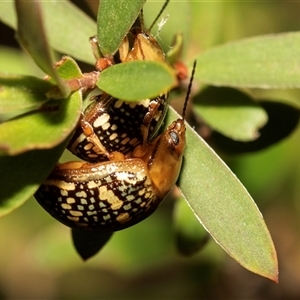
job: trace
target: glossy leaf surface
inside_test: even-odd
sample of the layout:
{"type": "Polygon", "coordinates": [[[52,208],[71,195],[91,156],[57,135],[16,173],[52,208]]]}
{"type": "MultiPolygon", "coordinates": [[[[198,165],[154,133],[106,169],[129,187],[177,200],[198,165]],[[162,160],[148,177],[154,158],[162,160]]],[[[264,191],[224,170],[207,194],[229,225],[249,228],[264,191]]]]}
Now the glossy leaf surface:
{"type": "Polygon", "coordinates": [[[150,61],[134,61],[116,65],[105,70],[101,74],[97,86],[107,93],[117,98],[124,100],[139,100],[154,97],[173,88],[177,83],[176,77],[174,71],[166,65],[161,63],[150,61]]]}
{"type": "Polygon", "coordinates": [[[300,63],[300,58],[298,54],[300,45],[300,32],[288,33],[260,36],[246,39],[222,45],[208,50],[197,57],[198,65],[196,76],[201,82],[219,86],[251,87],[264,88],[300,88],[300,70],[298,67],[300,63]]]}
{"type": "Polygon", "coordinates": [[[97,33],[100,50],[104,56],[109,55],[115,54],[124,38],[130,29],[132,25],[138,16],[146,0],[124,0],[117,3],[115,1],[105,0],[101,0],[99,4],[97,21],[98,19],[97,29],[98,27],[97,33]]]}
{"type": "Polygon", "coordinates": [[[261,106],[246,94],[231,88],[225,88],[208,87],[202,91],[198,95],[194,97],[195,110],[204,120],[210,127],[226,136],[236,140],[247,141],[257,139],[259,130],[267,121],[267,114],[261,106]]]}
{"type": "MultiPolygon", "coordinates": [[[[224,163],[204,141],[187,125],[187,146],[185,151],[183,168],[180,176],[179,183],[180,188],[189,205],[201,223],[220,246],[231,256],[243,266],[251,271],[276,281],[278,280],[278,269],[276,253],[272,240],[262,216],[252,198],[235,176],[224,163]]],[[[173,120],[179,116],[171,111],[168,116],[168,120],[173,120]]]]}

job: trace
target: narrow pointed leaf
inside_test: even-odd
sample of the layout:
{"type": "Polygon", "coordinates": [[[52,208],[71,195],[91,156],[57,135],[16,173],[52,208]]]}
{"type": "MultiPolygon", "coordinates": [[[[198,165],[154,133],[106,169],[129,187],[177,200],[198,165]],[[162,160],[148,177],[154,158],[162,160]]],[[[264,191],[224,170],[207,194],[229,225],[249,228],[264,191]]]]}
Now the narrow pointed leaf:
{"type": "Polygon", "coordinates": [[[28,110],[37,109],[42,104],[49,100],[44,96],[49,89],[53,88],[53,84],[48,81],[43,80],[35,77],[29,76],[12,76],[0,74],[0,114],[6,113],[13,112],[21,110],[28,110]]]}
{"type": "Polygon", "coordinates": [[[165,64],[151,61],[133,61],[116,65],[107,69],[102,72],[98,81],[97,86],[108,94],[120,99],[129,101],[140,100],[146,98],[151,98],[168,91],[175,86],[176,86],[177,82],[175,74],[173,70],[165,64]]]}
{"type": "Polygon", "coordinates": [[[97,232],[72,229],[71,231],[72,235],[73,244],[74,244],[76,250],[83,260],[86,260],[90,258],[99,252],[111,238],[113,234],[113,232],[100,232],[102,233],[97,232]]]}
{"type": "Polygon", "coordinates": [[[97,25],[98,30],[97,33],[99,46],[101,51],[103,55],[111,55],[115,53],[118,49],[125,36],[138,16],[146,0],[124,0],[117,3],[115,1],[105,0],[101,0],[99,4],[98,12],[97,25]]]}
{"type": "Polygon", "coordinates": [[[54,59],[52,51],[48,42],[48,38],[46,32],[44,24],[44,18],[40,1],[26,1],[16,0],[16,8],[18,20],[18,38],[22,45],[28,52],[40,68],[47,74],[54,78],[64,96],[67,96],[70,92],[68,88],[60,78],[57,72],[54,68],[54,59]]]}
{"type": "Polygon", "coordinates": [[[204,120],[212,128],[226,136],[235,140],[246,141],[254,140],[259,136],[258,132],[261,127],[266,124],[268,119],[267,114],[261,106],[247,95],[235,89],[227,88],[208,87],[202,91],[194,98],[195,110],[204,120]]]}
{"type": "MultiPolygon", "coordinates": [[[[277,282],[278,278],[278,267],[275,248],[263,218],[256,205],[248,193],[236,177],[207,144],[187,125],[187,146],[185,151],[183,168],[180,176],[179,185],[182,192],[192,210],[202,224],[215,240],[224,250],[244,267],[253,272],[271,279],[277,282]]],[[[167,116],[171,119],[178,118],[178,115],[172,112],[167,116]]]]}
{"type": "Polygon", "coordinates": [[[246,39],[216,47],[205,52],[197,57],[198,66],[196,76],[201,82],[221,86],[249,87],[264,88],[300,88],[300,68],[298,67],[300,63],[299,49],[300,45],[300,32],[294,32],[292,33],[286,33],[260,36],[246,39]]]}

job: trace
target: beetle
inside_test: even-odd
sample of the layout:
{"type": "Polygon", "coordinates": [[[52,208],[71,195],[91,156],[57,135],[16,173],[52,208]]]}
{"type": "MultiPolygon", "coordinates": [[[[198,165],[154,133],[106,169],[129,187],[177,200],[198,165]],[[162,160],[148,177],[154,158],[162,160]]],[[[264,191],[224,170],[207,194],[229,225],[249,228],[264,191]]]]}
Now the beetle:
{"type": "Polygon", "coordinates": [[[117,152],[110,156],[110,160],[98,163],[80,162],[69,162],[57,165],[35,194],[36,200],[47,212],[63,224],[72,228],[109,232],[121,230],[140,222],[154,212],[175,184],[180,172],[185,144],[185,113],[196,66],[195,62],[181,118],[172,122],[163,133],[150,142],[144,147],[139,144],[127,158],[123,153],[117,152]]]}
{"type": "MultiPolygon", "coordinates": [[[[169,93],[165,92],[152,99],[145,99],[135,102],[130,102],[115,98],[104,93],[91,97],[91,102],[84,111],[77,127],[67,147],[72,153],[81,159],[90,162],[98,162],[108,160],[108,153],[114,151],[118,151],[126,154],[133,151],[136,146],[140,144],[146,145],[147,141],[153,139],[156,135],[165,117],[167,110],[169,93]]],[[[149,32],[161,14],[168,2],[167,0],[161,11],[151,26],[148,31],[143,30],[143,22],[138,27],[134,26],[129,36],[133,35],[133,42],[131,50],[129,50],[130,44],[128,36],[126,36],[119,50],[119,54],[121,63],[138,60],[144,60],[159,61],[168,64],[163,51],[157,41],[149,32]]]]}

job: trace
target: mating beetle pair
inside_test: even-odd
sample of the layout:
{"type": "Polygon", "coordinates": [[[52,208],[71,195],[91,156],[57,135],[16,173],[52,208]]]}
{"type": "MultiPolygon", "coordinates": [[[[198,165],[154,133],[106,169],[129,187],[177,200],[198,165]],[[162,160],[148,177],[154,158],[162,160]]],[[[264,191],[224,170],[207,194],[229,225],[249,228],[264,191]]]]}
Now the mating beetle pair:
{"type": "MultiPolygon", "coordinates": [[[[182,118],[175,121],[159,136],[155,136],[164,118],[167,105],[167,94],[161,95],[154,99],[131,103],[116,99],[105,94],[96,97],[91,104],[85,111],[78,127],[67,148],[73,153],[87,162],[69,162],[57,165],[35,194],[37,201],[55,218],[69,227],[101,231],[117,231],[133,225],[148,217],[159,205],[175,184],[179,175],[185,143],[185,132],[184,117],[188,95],[183,109],[182,118]]],[[[138,32],[134,41],[134,46],[124,60],[145,59],[152,59],[154,52],[156,59],[164,60],[164,54],[153,37],[147,33],[138,32]]]]}

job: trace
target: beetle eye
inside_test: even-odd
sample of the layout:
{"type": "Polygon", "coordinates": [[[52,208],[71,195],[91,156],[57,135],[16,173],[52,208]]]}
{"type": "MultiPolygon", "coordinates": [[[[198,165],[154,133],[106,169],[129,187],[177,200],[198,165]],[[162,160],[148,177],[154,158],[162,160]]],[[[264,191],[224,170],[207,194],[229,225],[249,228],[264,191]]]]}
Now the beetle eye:
{"type": "Polygon", "coordinates": [[[170,135],[171,139],[173,143],[173,144],[178,145],[179,143],[179,137],[177,133],[178,132],[172,131],[171,130],[170,135]]]}

